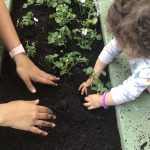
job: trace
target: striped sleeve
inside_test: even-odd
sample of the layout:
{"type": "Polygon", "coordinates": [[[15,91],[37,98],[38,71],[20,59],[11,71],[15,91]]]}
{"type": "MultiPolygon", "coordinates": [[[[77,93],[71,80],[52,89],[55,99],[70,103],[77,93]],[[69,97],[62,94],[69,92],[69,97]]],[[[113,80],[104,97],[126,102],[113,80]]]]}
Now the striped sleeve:
{"type": "Polygon", "coordinates": [[[140,72],[136,72],[138,73],[134,74],[128,78],[128,79],[123,82],[123,84],[118,86],[111,89],[111,92],[112,98],[115,104],[117,105],[128,102],[134,100],[141,95],[142,92],[150,86],[150,68],[147,68],[143,70],[140,72]]]}

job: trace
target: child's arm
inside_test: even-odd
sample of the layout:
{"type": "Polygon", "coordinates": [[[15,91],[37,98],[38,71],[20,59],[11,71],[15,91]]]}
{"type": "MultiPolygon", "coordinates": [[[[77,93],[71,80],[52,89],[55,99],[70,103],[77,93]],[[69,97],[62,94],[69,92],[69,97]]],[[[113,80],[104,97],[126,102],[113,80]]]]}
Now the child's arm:
{"type": "MultiPolygon", "coordinates": [[[[24,54],[22,53],[20,53],[14,56],[14,60],[16,64],[17,72],[20,77],[24,82],[29,90],[34,93],[36,90],[31,81],[32,80],[36,82],[40,82],[45,84],[58,85],[54,82],[58,80],[58,78],[42,71],[32,63],[30,59],[24,54]]],[[[6,46],[9,52],[20,45],[20,41],[17,34],[11,19],[8,11],[5,5],[4,0],[0,0],[0,37],[2,41],[6,46]]]]}
{"type": "MultiPolygon", "coordinates": [[[[111,89],[111,91],[106,94],[105,101],[106,106],[118,105],[134,100],[141,95],[142,92],[150,86],[150,67],[146,67],[148,68],[144,68],[138,71],[131,76],[120,85],[111,89]]],[[[83,105],[89,109],[89,110],[101,107],[102,105],[102,95],[97,94],[93,94],[86,97],[85,98],[85,102],[83,105]]]]}
{"type": "MultiPolygon", "coordinates": [[[[89,110],[95,109],[101,107],[102,105],[102,95],[98,94],[90,94],[92,95],[87,95],[89,96],[85,97],[85,103],[83,103],[83,107],[84,106],[89,110]]],[[[111,95],[111,92],[109,92],[106,94],[105,101],[106,106],[112,106],[116,104],[114,103],[111,95]]]]}
{"type": "MultiPolygon", "coordinates": [[[[100,60],[98,59],[100,58],[98,58],[95,64],[94,69],[94,75],[98,78],[99,77],[101,73],[107,65],[105,64],[100,60]]],[[[86,79],[88,80],[84,82],[80,85],[78,90],[80,91],[81,89],[81,95],[83,95],[85,93],[87,96],[87,87],[89,87],[92,82],[92,79],[90,78],[88,79],[86,79]]]]}
{"type": "MultiPolygon", "coordinates": [[[[113,61],[114,58],[119,54],[120,54],[121,50],[119,47],[117,42],[116,39],[112,39],[104,48],[100,54],[95,64],[94,69],[94,76],[95,74],[98,79],[99,77],[101,74],[101,73],[108,64],[113,61]]],[[[89,79],[81,84],[78,90],[81,90],[81,95],[83,95],[85,93],[87,96],[87,87],[89,87],[92,82],[92,81],[89,77],[89,79]]]]}

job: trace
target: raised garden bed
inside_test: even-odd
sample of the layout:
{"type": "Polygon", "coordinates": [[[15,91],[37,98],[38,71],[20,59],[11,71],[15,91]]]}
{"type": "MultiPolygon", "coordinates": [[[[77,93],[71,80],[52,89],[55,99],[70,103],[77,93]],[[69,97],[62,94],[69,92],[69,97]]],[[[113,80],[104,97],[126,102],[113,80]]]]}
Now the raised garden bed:
{"type": "MultiPolygon", "coordinates": [[[[103,41],[95,40],[92,45],[92,50],[88,50],[82,49],[76,45],[76,40],[69,40],[66,45],[66,49],[64,46],[57,46],[49,45],[47,40],[48,32],[54,32],[59,26],[54,20],[49,18],[49,15],[54,13],[56,9],[45,6],[34,6],[32,5],[25,9],[22,8],[25,0],[14,0],[14,5],[12,13],[13,20],[15,25],[17,24],[17,19],[21,20],[24,15],[29,11],[32,11],[39,22],[35,21],[33,25],[25,27],[17,26],[17,31],[22,42],[26,46],[26,41],[35,41],[37,51],[35,57],[32,59],[35,64],[46,72],[60,76],[60,70],[56,68],[53,68],[53,64],[50,64],[45,61],[45,56],[56,53],[62,56],[75,50],[80,52],[82,56],[86,57],[89,61],[88,65],[84,63],[78,65],[71,70],[71,75],[66,75],[62,76],[58,87],[51,87],[49,86],[36,84],[37,90],[37,94],[31,94],[26,88],[15,72],[15,66],[10,58],[6,53],[2,70],[2,75],[0,87],[0,96],[1,102],[17,99],[32,99],[39,98],[41,103],[42,104],[51,107],[57,117],[55,122],[57,126],[53,129],[46,129],[49,133],[47,137],[43,137],[22,131],[14,130],[15,129],[0,128],[0,149],[9,150],[47,150],[51,149],[56,150],[120,150],[120,141],[116,123],[115,110],[113,107],[107,110],[100,109],[91,111],[85,109],[82,104],[83,100],[77,90],[80,83],[87,79],[85,73],[83,73],[83,69],[89,66],[93,66],[98,55],[103,47],[103,41]]],[[[87,14],[82,15],[78,6],[74,1],[69,5],[80,20],[87,18],[87,14]]],[[[71,30],[75,28],[79,27],[79,22],[72,21],[67,25],[71,30]]],[[[101,32],[100,27],[100,23],[98,22],[95,29],[94,25],[90,27],[95,30],[100,34],[101,32]]],[[[106,77],[101,78],[105,83],[109,80],[107,75],[106,77]]]]}

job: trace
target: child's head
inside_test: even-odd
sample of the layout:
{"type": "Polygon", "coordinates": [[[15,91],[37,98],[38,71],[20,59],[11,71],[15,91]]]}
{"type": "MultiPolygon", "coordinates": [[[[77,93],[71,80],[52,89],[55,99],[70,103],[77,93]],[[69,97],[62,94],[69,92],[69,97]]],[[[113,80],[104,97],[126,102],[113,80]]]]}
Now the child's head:
{"type": "Polygon", "coordinates": [[[108,12],[107,20],[109,29],[113,34],[116,38],[121,46],[121,47],[125,48],[130,47],[135,54],[136,51],[136,55],[139,57],[144,57],[146,58],[150,57],[150,0],[115,0],[108,12]]]}

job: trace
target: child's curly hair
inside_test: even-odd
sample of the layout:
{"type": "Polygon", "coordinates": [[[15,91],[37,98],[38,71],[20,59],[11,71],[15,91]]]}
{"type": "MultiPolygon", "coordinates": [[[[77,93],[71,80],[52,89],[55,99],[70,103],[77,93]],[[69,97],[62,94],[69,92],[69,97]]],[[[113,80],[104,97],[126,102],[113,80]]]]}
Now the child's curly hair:
{"type": "Polygon", "coordinates": [[[134,50],[136,50],[138,58],[139,57],[149,58],[150,56],[150,0],[115,0],[113,4],[111,6],[108,12],[107,19],[108,24],[108,28],[113,34],[121,45],[123,47],[129,46],[134,50]]]}

